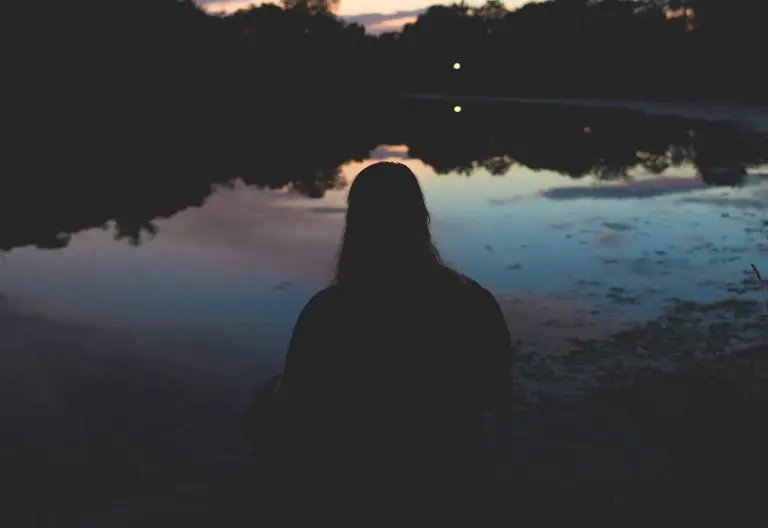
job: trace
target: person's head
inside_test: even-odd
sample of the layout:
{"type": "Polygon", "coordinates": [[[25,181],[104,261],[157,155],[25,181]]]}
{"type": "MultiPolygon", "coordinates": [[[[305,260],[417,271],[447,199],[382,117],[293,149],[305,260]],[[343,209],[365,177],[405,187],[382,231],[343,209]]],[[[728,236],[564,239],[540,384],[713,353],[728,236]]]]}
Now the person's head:
{"type": "Polygon", "coordinates": [[[430,230],[430,216],[418,181],[412,171],[402,163],[380,162],[369,166],[359,173],[349,190],[346,224],[338,259],[335,282],[342,285],[362,282],[381,281],[442,263],[439,254],[432,241],[430,230]]]}

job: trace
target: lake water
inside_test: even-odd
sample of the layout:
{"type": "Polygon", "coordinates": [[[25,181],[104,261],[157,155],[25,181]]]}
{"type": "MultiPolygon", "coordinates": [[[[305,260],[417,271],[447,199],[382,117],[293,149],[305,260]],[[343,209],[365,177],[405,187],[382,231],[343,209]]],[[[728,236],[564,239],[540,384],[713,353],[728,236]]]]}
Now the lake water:
{"type": "MultiPolygon", "coordinates": [[[[240,429],[252,388],[280,370],[292,327],[304,303],[330,280],[344,220],[346,189],[363,167],[379,160],[395,160],[410,166],[422,184],[432,216],[435,240],[446,260],[497,295],[518,349],[519,360],[514,375],[522,393],[532,401],[577,398],[602,385],[631,383],[639,377],[766,340],[768,323],[759,270],[768,270],[768,146],[765,136],[735,123],[652,116],[613,109],[461,102],[463,112],[453,112],[456,102],[439,100],[408,105],[390,119],[306,138],[279,133],[248,148],[214,153],[162,151],[143,155],[85,152],[30,157],[5,180],[0,200],[0,416],[0,469],[21,497],[51,497],[51,511],[90,512],[77,526],[136,525],[142,512],[181,509],[195,520],[211,495],[228,496],[226,483],[243,469],[247,445],[240,429]],[[87,483],[74,486],[71,475],[87,483]]],[[[540,428],[532,429],[521,452],[541,443],[540,428]]]]}
{"type": "MultiPolygon", "coordinates": [[[[313,199],[297,185],[248,185],[248,178],[228,177],[229,184],[206,184],[187,207],[180,198],[136,233],[137,239],[119,237],[131,209],[130,203],[113,216],[105,209],[102,225],[74,230],[61,206],[47,219],[50,234],[33,232],[24,240],[28,227],[7,225],[0,275],[3,311],[37,321],[25,335],[16,330],[13,342],[24,347],[93,348],[109,335],[111,355],[141,357],[194,369],[244,389],[279,371],[290,332],[301,307],[329,281],[344,219],[346,188],[362,168],[378,160],[405,162],[419,178],[432,214],[435,239],[446,260],[497,294],[522,357],[517,378],[530,394],[579,394],[593,386],[608,367],[627,372],[650,364],[663,367],[678,352],[650,351],[667,345],[632,345],[630,349],[595,352],[594,343],[611,342],[650,322],[657,328],[695,313],[695,323],[685,326],[686,338],[694,346],[706,349],[712,322],[726,323],[727,346],[761,338],[762,291],[751,265],[768,269],[763,211],[768,203],[768,171],[761,138],[732,125],[613,114],[577,114],[559,110],[547,117],[525,116],[539,124],[529,135],[505,136],[503,121],[481,147],[474,137],[446,139],[443,150],[427,113],[419,122],[435,139],[377,145],[363,158],[331,167],[332,183],[313,199]],[[58,342],[46,325],[78,329],[76,341],[58,342]],[[58,239],[55,249],[40,249],[40,236],[58,239]],[[40,331],[52,337],[39,344],[40,331]],[[564,122],[545,122],[561,114],[564,122]]],[[[47,215],[45,186],[21,196],[28,214],[47,215]]],[[[162,193],[184,195],[184,173],[172,174],[162,193]]],[[[90,196],[87,182],[80,199],[98,202],[103,183],[90,196]]],[[[130,197],[141,212],[145,193],[130,197]]]]}

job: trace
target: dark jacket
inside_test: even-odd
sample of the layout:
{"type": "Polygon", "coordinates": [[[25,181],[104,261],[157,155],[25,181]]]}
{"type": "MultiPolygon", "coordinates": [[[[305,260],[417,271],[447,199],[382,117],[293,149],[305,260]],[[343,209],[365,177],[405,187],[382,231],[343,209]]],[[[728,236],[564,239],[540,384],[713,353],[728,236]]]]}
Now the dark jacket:
{"type": "Polygon", "coordinates": [[[512,347],[504,318],[494,297],[475,282],[441,265],[425,273],[413,274],[406,280],[382,280],[368,286],[333,286],[316,294],[302,311],[295,328],[287,355],[282,388],[282,402],[290,412],[283,440],[282,474],[290,481],[345,496],[368,489],[401,494],[438,493],[490,477],[483,414],[501,409],[511,398],[512,347]]]}

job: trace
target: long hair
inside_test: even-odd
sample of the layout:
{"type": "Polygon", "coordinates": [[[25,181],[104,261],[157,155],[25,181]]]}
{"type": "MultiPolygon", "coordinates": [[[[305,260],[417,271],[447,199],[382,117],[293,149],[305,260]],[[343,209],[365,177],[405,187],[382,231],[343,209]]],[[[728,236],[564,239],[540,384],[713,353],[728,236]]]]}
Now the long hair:
{"type": "Polygon", "coordinates": [[[410,169],[401,163],[380,162],[369,166],[360,172],[351,186],[347,199],[348,205],[345,228],[338,257],[334,283],[340,285],[381,283],[408,276],[444,264],[432,240],[430,229],[430,217],[418,180],[410,169]]]}

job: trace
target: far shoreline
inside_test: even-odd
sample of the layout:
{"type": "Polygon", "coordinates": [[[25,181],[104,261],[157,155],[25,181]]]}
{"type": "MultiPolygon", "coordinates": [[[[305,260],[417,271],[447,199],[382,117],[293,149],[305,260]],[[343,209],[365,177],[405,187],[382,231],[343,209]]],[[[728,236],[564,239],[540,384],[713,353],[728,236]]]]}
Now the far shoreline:
{"type": "Polygon", "coordinates": [[[752,131],[759,134],[768,134],[768,105],[687,101],[663,101],[626,99],[542,98],[531,98],[511,96],[485,96],[426,94],[409,94],[404,98],[418,100],[448,100],[456,102],[486,102],[536,104],[564,106],[578,106],[590,108],[599,108],[636,111],[656,116],[668,116],[716,122],[734,122],[747,127],[752,131]]]}

